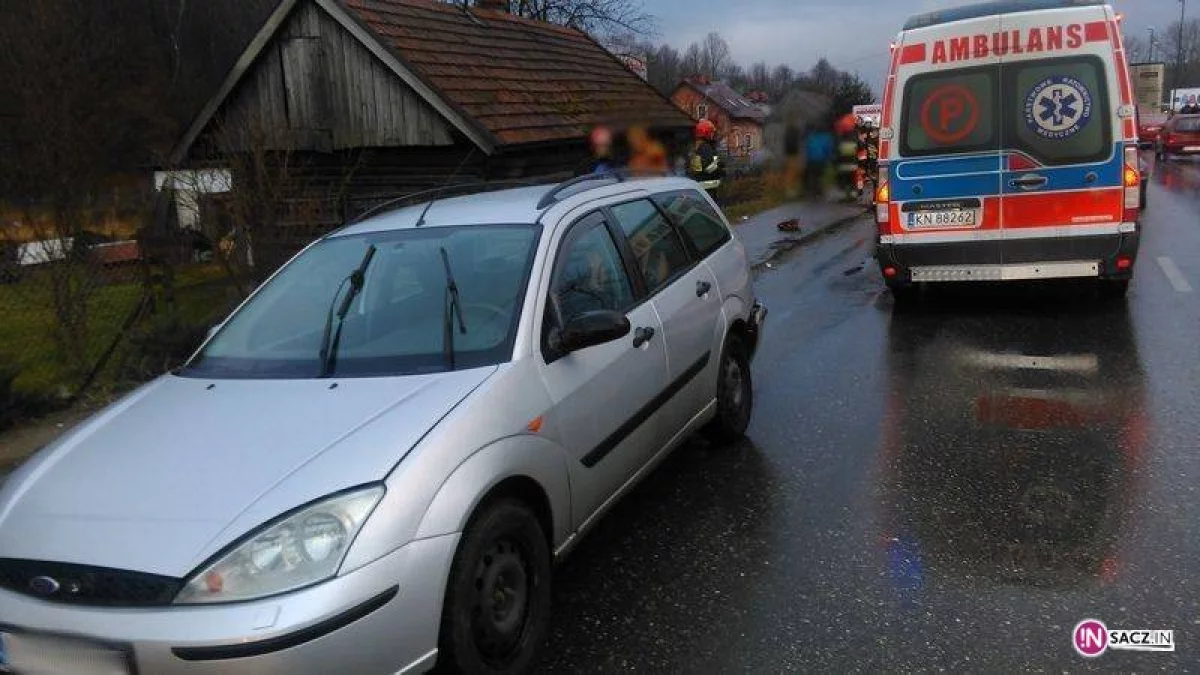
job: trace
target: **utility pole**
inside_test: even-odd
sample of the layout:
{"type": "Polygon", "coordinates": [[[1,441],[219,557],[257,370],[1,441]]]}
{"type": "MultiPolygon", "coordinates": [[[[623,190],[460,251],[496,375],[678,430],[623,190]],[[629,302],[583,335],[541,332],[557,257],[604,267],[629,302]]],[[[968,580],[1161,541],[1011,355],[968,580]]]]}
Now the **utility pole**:
{"type": "Polygon", "coordinates": [[[1179,0],[1181,7],[1181,15],[1178,33],[1177,56],[1175,83],[1175,89],[1182,89],[1184,74],[1183,70],[1184,66],[1184,29],[1186,14],[1186,0],[1179,0]]]}

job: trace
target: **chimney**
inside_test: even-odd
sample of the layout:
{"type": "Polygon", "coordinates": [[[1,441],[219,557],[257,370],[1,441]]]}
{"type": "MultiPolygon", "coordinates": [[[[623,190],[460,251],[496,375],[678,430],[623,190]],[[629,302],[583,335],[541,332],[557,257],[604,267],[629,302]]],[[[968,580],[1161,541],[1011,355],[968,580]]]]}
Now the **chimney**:
{"type": "Polygon", "coordinates": [[[502,12],[508,12],[508,0],[476,0],[476,8],[480,10],[488,10],[502,12]]]}

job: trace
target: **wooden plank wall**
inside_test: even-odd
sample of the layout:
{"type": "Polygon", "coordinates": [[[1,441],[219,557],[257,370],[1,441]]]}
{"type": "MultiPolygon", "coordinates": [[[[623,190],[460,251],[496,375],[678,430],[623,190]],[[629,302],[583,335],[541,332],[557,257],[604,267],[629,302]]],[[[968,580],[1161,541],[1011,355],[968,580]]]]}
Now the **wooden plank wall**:
{"type": "Polygon", "coordinates": [[[208,146],[243,151],[250,147],[325,152],[367,147],[448,146],[457,142],[451,126],[434,110],[349,33],[314,3],[306,2],[300,4],[217,115],[221,129],[210,128],[207,133],[221,135],[220,140],[211,139],[208,146]]]}

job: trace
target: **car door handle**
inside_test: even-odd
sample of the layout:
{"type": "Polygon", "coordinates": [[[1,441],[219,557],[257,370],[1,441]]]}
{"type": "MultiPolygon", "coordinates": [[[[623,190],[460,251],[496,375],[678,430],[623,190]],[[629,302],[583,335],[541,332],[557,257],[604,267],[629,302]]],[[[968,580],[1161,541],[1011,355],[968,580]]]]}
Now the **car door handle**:
{"type": "Polygon", "coordinates": [[[1048,178],[1044,176],[1034,175],[1027,175],[1011,180],[1009,183],[1010,187],[1028,190],[1036,189],[1045,186],[1048,182],[1048,178]]]}
{"type": "Polygon", "coordinates": [[[703,298],[710,292],[712,288],[712,284],[706,281],[698,281],[696,285],[696,293],[697,297],[703,298]]]}
{"type": "Polygon", "coordinates": [[[634,348],[639,348],[648,343],[652,340],[656,332],[654,328],[644,327],[640,327],[635,330],[633,344],[634,348]]]}

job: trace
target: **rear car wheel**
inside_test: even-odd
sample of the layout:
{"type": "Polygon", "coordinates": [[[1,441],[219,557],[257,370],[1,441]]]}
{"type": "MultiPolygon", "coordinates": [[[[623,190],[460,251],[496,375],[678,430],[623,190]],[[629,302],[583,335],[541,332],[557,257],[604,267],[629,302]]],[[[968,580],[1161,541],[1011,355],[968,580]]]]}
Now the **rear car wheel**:
{"type": "Polygon", "coordinates": [[[474,517],[464,533],[452,565],[444,603],[439,644],[438,668],[444,672],[502,674],[527,672],[535,665],[548,631],[551,606],[551,558],[545,534],[536,516],[530,508],[518,500],[503,499],[487,506],[474,517]]]}
{"type": "Polygon", "coordinates": [[[717,408],[716,416],[706,429],[707,433],[721,441],[730,442],[743,437],[748,427],[753,407],[753,391],[751,373],[746,349],[742,342],[736,338],[730,338],[727,342],[722,355],[718,373],[717,408]]]}

